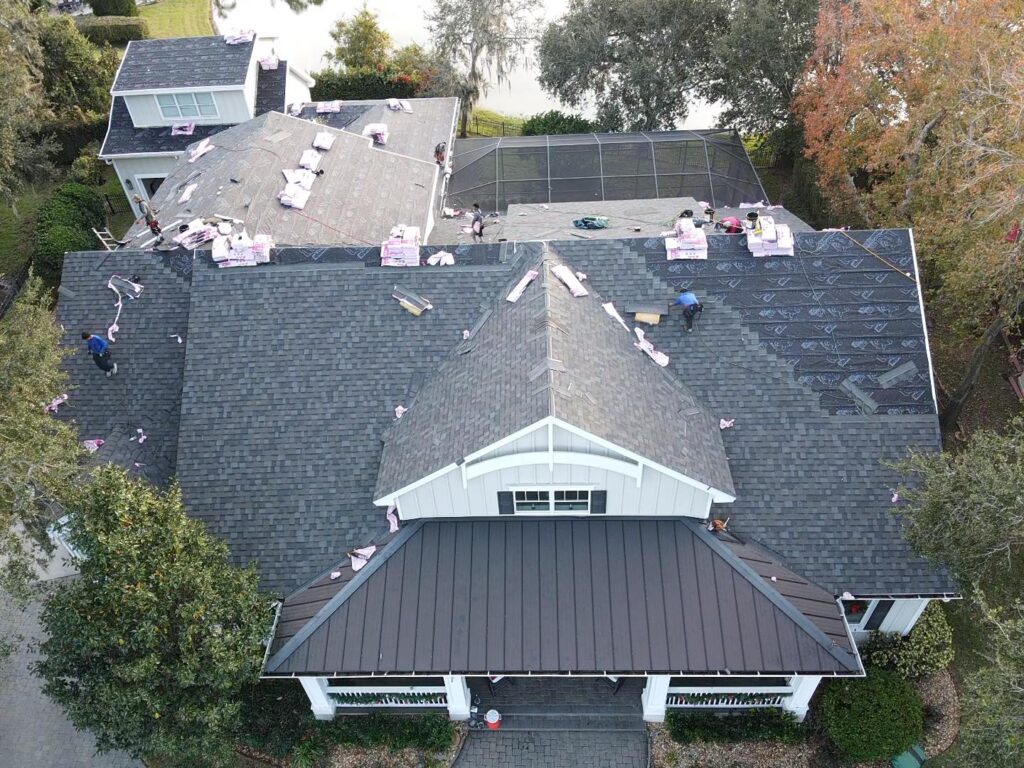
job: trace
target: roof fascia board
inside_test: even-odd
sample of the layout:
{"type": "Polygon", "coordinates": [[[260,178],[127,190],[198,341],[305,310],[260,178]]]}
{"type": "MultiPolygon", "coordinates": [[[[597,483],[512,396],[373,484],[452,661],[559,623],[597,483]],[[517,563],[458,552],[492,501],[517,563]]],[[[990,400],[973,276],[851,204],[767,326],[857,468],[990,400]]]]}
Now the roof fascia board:
{"type": "Polygon", "coordinates": [[[185,150],[178,151],[156,152],[122,153],[123,154],[98,154],[99,159],[125,159],[151,157],[160,157],[169,156],[176,157],[182,154],[185,150]]]}
{"type": "Polygon", "coordinates": [[[862,669],[858,653],[851,654],[833,645],[826,635],[777,591],[768,586],[764,579],[726,545],[711,534],[701,525],[695,525],[695,536],[710,547],[759,591],[791,619],[840,664],[846,666],[850,660],[844,657],[855,656],[858,668],[862,669]]]}
{"type": "Polygon", "coordinates": [[[290,63],[288,65],[288,72],[299,78],[307,87],[311,88],[315,86],[316,82],[305,70],[297,66],[295,66],[290,63]]]}
{"type": "Polygon", "coordinates": [[[111,96],[125,96],[158,94],[191,92],[206,91],[213,92],[232,91],[244,89],[245,81],[236,84],[212,86],[201,85],[157,88],[145,88],[111,91],[111,96]]]}
{"type": "Polygon", "coordinates": [[[552,417],[546,417],[492,444],[465,456],[461,461],[447,465],[424,477],[378,499],[373,502],[376,506],[388,506],[398,497],[406,494],[466,464],[515,441],[541,428],[546,427],[552,417]]]}
{"type": "Polygon", "coordinates": [[[324,624],[345,601],[357,590],[399,549],[423,526],[423,521],[413,521],[406,524],[393,539],[372,557],[362,569],[333,597],[267,662],[265,669],[272,671],[286,661],[294,651],[306,641],[318,628],[324,624]]]}
{"type": "Polygon", "coordinates": [[[114,86],[116,83],[121,72],[123,66],[129,55],[131,46],[134,41],[129,41],[125,49],[125,51],[120,61],[110,88],[111,95],[114,95],[114,86]]]}
{"type": "Polygon", "coordinates": [[[622,455],[630,459],[690,486],[709,494],[715,503],[730,503],[735,501],[736,497],[650,460],[642,456],[575,426],[556,417],[552,417],[555,425],[622,455]]]}
{"type": "Polygon", "coordinates": [[[926,352],[929,369],[929,376],[933,400],[933,404],[938,414],[938,404],[934,368],[931,355],[927,324],[924,309],[924,302],[917,257],[915,240],[913,230],[909,227],[907,231],[909,237],[914,268],[915,281],[918,295],[918,302],[924,339],[926,344],[926,352]]]}
{"type": "Polygon", "coordinates": [[[864,675],[851,673],[838,673],[833,670],[791,670],[753,671],[730,673],[713,670],[703,672],[672,670],[627,671],[610,669],[611,670],[576,672],[569,671],[555,672],[504,671],[500,670],[470,671],[449,670],[444,672],[415,670],[411,671],[368,672],[358,673],[337,671],[323,672],[293,672],[282,674],[261,673],[261,679],[274,680],[307,677],[326,677],[342,679],[355,678],[361,679],[370,678],[385,680],[396,677],[409,678],[427,678],[450,674],[472,676],[483,676],[489,674],[501,674],[508,677],[564,679],[568,678],[603,679],[611,675],[618,677],[641,679],[654,675],[666,675],[683,678],[719,678],[726,681],[734,677],[772,677],[817,675],[832,678],[856,678],[864,675]]]}
{"type": "Polygon", "coordinates": [[[557,464],[577,466],[585,466],[614,472],[635,479],[640,478],[641,468],[639,464],[600,455],[575,452],[553,450],[555,451],[535,451],[485,459],[476,463],[464,465],[467,479],[473,479],[499,470],[528,465],[557,464]]]}

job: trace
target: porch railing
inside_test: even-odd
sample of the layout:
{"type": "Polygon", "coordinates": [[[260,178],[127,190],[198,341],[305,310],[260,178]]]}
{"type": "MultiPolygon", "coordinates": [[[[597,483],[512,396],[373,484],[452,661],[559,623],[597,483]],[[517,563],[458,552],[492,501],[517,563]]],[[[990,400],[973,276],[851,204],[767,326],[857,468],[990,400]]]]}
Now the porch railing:
{"type": "Polygon", "coordinates": [[[327,693],[338,708],[354,707],[447,707],[447,696],[444,686],[420,686],[387,688],[343,687],[327,686],[327,693]]]}
{"type": "Polygon", "coordinates": [[[781,707],[792,693],[792,689],[787,687],[741,688],[730,688],[726,687],[710,689],[700,688],[669,687],[666,704],[667,708],[740,708],[781,707]]]}

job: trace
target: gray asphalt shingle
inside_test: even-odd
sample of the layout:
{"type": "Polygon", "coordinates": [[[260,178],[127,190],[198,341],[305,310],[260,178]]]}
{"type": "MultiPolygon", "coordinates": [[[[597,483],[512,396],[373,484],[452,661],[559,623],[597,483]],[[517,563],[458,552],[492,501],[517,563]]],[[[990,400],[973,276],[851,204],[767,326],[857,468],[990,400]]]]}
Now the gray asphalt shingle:
{"type": "Polygon", "coordinates": [[[201,37],[136,40],[129,42],[111,92],[119,93],[160,89],[243,86],[254,51],[254,41],[229,46],[221,35],[201,37]]]}

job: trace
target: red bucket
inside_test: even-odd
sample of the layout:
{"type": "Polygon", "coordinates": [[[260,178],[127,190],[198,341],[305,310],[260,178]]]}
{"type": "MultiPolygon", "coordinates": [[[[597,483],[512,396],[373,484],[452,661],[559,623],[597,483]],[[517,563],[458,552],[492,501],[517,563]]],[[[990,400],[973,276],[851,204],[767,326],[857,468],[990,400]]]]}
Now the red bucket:
{"type": "Polygon", "coordinates": [[[492,730],[498,730],[501,725],[501,714],[496,710],[492,709],[487,711],[484,718],[488,728],[492,730]]]}

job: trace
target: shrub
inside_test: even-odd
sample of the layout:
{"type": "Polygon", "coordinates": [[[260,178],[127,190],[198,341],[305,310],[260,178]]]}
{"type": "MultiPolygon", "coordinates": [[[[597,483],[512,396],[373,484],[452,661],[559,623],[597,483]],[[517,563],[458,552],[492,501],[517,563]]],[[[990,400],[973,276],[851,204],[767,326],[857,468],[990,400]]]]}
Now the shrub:
{"type": "Polygon", "coordinates": [[[93,143],[83,149],[80,154],[71,165],[70,176],[73,181],[88,186],[100,186],[104,180],[105,164],[97,157],[98,144],[93,143]]]}
{"type": "Polygon", "coordinates": [[[923,713],[921,699],[910,683],[894,673],[880,669],[870,669],[866,678],[833,680],[827,688],[821,702],[821,719],[825,732],[833,743],[846,758],[856,761],[879,760],[888,759],[904,751],[921,737],[923,730],[923,713]]]}
{"type": "Polygon", "coordinates": [[[93,233],[69,226],[57,225],[42,231],[38,234],[32,257],[33,268],[38,275],[48,282],[53,283],[59,282],[65,253],[92,249],[97,246],[93,233]]]}
{"type": "Polygon", "coordinates": [[[917,623],[907,636],[888,633],[874,633],[863,652],[863,657],[866,663],[893,671],[908,679],[916,679],[934,674],[944,669],[953,661],[954,655],[952,631],[940,603],[931,602],[922,614],[917,623]]]}
{"type": "Polygon", "coordinates": [[[340,718],[330,722],[320,724],[322,730],[326,730],[332,743],[361,745],[365,747],[386,746],[394,750],[409,748],[430,752],[436,752],[449,748],[454,735],[454,726],[446,715],[428,714],[411,716],[399,715],[373,714],[365,717],[340,718]]]}
{"type": "Polygon", "coordinates": [[[69,182],[61,185],[39,209],[36,216],[37,231],[47,229],[54,226],[68,226],[74,228],[87,230],[93,227],[104,226],[105,218],[104,202],[98,192],[91,188],[75,182],[69,182]]]}
{"type": "Polygon", "coordinates": [[[562,112],[557,109],[531,116],[523,123],[522,130],[523,135],[548,135],[588,133],[599,131],[600,127],[597,122],[589,120],[581,116],[562,112]]]}
{"type": "Polygon", "coordinates": [[[390,68],[381,69],[361,69],[342,71],[334,69],[327,69],[311,74],[316,83],[311,90],[311,98],[315,101],[326,101],[338,99],[353,100],[396,98],[401,99],[414,97],[419,89],[420,81],[418,75],[398,72],[390,68]]]}
{"type": "Polygon", "coordinates": [[[242,727],[239,740],[244,744],[265,754],[282,759],[292,753],[316,724],[309,705],[309,701],[298,682],[294,680],[262,681],[243,692],[242,727]]]}
{"type": "Polygon", "coordinates": [[[666,725],[672,738],[679,743],[705,742],[778,741],[789,744],[801,743],[806,737],[806,731],[791,712],[779,709],[766,708],[743,710],[735,714],[719,715],[708,712],[684,711],[672,711],[666,717],[666,725]]]}
{"type": "Polygon", "coordinates": [[[100,142],[104,139],[108,124],[108,113],[94,113],[77,110],[66,110],[57,118],[43,121],[39,127],[39,136],[52,136],[58,145],[54,160],[60,166],[70,166],[85,147],[93,142],[100,142]]]}
{"type": "Polygon", "coordinates": [[[88,0],[88,3],[92,9],[94,15],[98,17],[109,16],[139,16],[139,11],[135,0],[88,0]]]}
{"type": "Polygon", "coordinates": [[[78,19],[77,23],[82,35],[96,45],[107,43],[114,46],[124,46],[131,41],[149,38],[148,24],[145,18],[137,16],[83,16],[78,19]]]}

